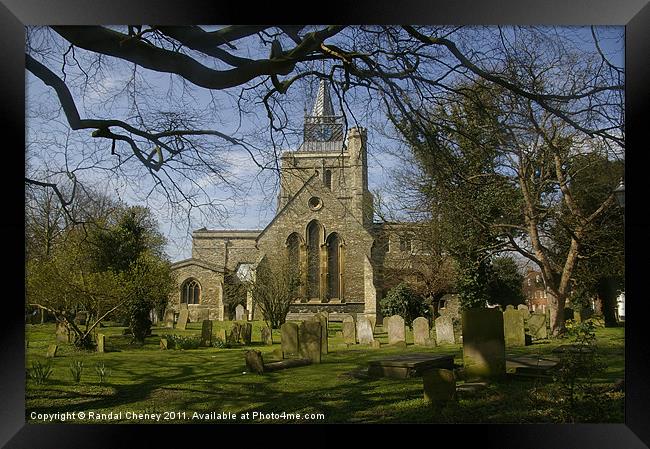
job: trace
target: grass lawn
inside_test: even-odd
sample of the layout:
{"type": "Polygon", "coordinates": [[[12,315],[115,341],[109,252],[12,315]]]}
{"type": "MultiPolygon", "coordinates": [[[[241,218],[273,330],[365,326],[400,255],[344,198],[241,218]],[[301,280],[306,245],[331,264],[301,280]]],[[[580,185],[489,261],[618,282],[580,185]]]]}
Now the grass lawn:
{"type": "MultiPolygon", "coordinates": [[[[271,352],[280,346],[279,331],[273,331],[274,346],[262,346],[260,334],[261,322],[254,322],[252,346],[227,349],[205,348],[186,350],[159,350],[159,339],[164,334],[200,335],[201,323],[190,323],[185,331],[155,327],[143,346],[131,346],[121,327],[105,327],[100,330],[107,336],[105,353],[77,351],[70,345],[62,344],[54,360],[45,358],[48,346],[55,343],[55,324],[26,325],[27,369],[34,363],[51,361],[52,373],[46,383],[38,384],[28,376],[26,386],[26,422],[50,422],[37,414],[75,413],[75,418],[67,421],[78,423],[110,422],[115,423],[284,422],[315,422],[492,423],[556,423],[574,419],[560,412],[563,404],[557,384],[537,379],[521,379],[511,375],[474,391],[459,391],[457,401],[448,405],[430,404],[423,399],[422,379],[369,379],[359,375],[371,360],[396,353],[429,352],[454,355],[455,364],[462,365],[462,346],[457,344],[428,348],[413,346],[412,335],[407,333],[407,350],[384,347],[377,349],[361,346],[345,347],[342,337],[336,335],[341,325],[331,322],[329,332],[329,354],[323,357],[323,363],[259,375],[246,372],[243,351],[252,348],[262,351],[265,361],[277,360],[271,352]],[[70,371],[70,362],[81,360],[84,366],[80,383],[73,382],[70,371]],[[101,385],[94,367],[101,362],[112,372],[101,385]],[[161,414],[160,418],[136,418],[130,413],[161,414]],[[101,419],[89,418],[91,412],[97,415],[114,413],[101,419]],[[79,419],[79,412],[85,413],[85,419],[79,419]],[[261,418],[253,412],[268,414],[261,418]]],[[[624,378],[624,328],[597,328],[598,353],[608,367],[591,385],[597,393],[597,402],[585,399],[580,421],[624,423],[624,393],[606,391],[618,380],[624,378]]],[[[558,340],[507,350],[508,355],[551,355],[551,349],[568,341],[558,340]]],[[[214,330],[231,325],[227,322],[214,322],[214,330]]],[[[387,344],[387,334],[379,332],[378,339],[387,344]]]]}

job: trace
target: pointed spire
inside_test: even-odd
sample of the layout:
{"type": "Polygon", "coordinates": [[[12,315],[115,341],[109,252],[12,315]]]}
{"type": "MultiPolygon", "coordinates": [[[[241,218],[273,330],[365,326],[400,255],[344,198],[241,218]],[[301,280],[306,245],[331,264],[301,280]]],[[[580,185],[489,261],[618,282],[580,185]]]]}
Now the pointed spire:
{"type": "Polygon", "coordinates": [[[312,111],[312,116],[318,117],[329,116],[333,116],[334,112],[331,97],[330,95],[328,81],[321,79],[319,83],[319,88],[318,92],[312,111]]]}

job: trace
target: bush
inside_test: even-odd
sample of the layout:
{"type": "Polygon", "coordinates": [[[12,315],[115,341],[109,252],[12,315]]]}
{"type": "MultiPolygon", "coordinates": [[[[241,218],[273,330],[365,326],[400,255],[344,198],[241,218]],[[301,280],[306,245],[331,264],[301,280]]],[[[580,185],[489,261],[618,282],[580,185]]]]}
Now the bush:
{"type": "Polygon", "coordinates": [[[169,349],[195,349],[199,348],[201,341],[200,337],[188,337],[179,335],[171,334],[166,334],[161,337],[167,340],[169,349]]]}
{"type": "Polygon", "coordinates": [[[105,366],[104,362],[102,362],[95,365],[95,370],[99,378],[99,383],[101,384],[105,382],[111,374],[111,370],[105,366]]]}
{"type": "Polygon", "coordinates": [[[43,384],[48,379],[51,374],[53,370],[52,370],[50,362],[45,363],[47,364],[42,364],[38,361],[33,363],[32,364],[32,368],[29,372],[29,376],[38,384],[43,384]]]}
{"type": "Polygon", "coordinates": [[[222,348],[220,349],[226,348],[230,348],[233,346],[232,345],[227,343],[220,338],[218,337],[214,339],[212,346],[216,348],[222,348]]]}
{"type": "Polygon", "coordinates": [[[83,361],[74,361],[70,363],[69,367],[72,379],[75,383],[79,383],[81,380],[81,378],[83,370],[83,361]]]}
{"type": "Polygon", "coordinates": [[[430,310],[424,302],[423,298],[419,295],[406,283],[401,283],[389,291],[385,298],[380,300],[380,308],[382,315],[386,317],[394,315],[400,315],[404,320],[406,325],[411,326],[413,320],[420,316],[428,317],[430,310]]]}

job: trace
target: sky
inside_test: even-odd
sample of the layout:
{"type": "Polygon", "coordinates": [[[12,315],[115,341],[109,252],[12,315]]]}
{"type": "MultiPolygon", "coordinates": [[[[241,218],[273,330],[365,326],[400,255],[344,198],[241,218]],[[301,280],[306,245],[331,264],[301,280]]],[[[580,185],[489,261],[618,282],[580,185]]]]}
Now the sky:
{"type": "MultiPolygon", "coordinates": [[[[212,140],[215,156],[230,180],[236,180],[237,188],[233,189],[213,174],[204,173],[185,181],[189,189],[203,187],[210,198],[219,200],[220,208],[208,214],[195,210],[180,212],[158,191],[151,192],[152,184],[137,164],[127,164],[118,172],[110,170],[115,158],[106,140],[89,138],[90,130],[70,131],[52,90],[27,71],[26,82],[27,165],[29,173],[39,172],[58,173],[71,169],[79,179],[129,203],[149,206],[158,220],[161,231],[168,239],[166,251],[171,261],[177,261],[191,257],[191,232],[202,227],[210,229],[263,229],[275,215],[276,171],[259,169],[245,150],[212,140]]],[[[262,107],[252,98],[239,103],[232,92],[213,92],[185,86],[170,75],[139,69],[131,85],[125,82],[133,74],[126,65],[107,61],[104,71],[96,71],[94,81],[74,91],[73,96],[82,116],[102,118],[115,117],[128,121],[134,112],[133,105],[127,106],[130,86],[140,94],[135,106],[154,110],[156,104],[162,104],[172,110],[200,112],[193,119],[203,127],[245,136],[262,149],[265,144],[267,122],[262,107]],[[180,103],[169,100],[187,91],[180,103]]],[[[368,129],[369,167],[369,188],[388,203],[399,200],[391,196],[392,169],[400,162],[389,153],[395,150],[397,143],[383,134],[382,130],[388,129],[387,120],[378,108],[366,108],[361,92],[355,104],[361,105],[354,112],[362,125],[368,129]]],[[[302,126],[304,110],[311,108],[317,87],[317,80],[291,89],[285,98],[289,126],[297,133],[280,143],[278,151],[296,149],[300,143],[299,132],[302,126]]],[[[622,66],[624,58],[623,43],[621,39],[603,39],[603,50],[615,64],[622,66]]],[[[561,32],[588,48],[594,47],[589,28],[563,28],[561,32]]],[[[256,46],[239,43],[238,54],[258,58],[260,51],[256,46]]],[[[84,74],[69,64],[65,69],[67,79],[83,80],[84,74]]],[[[599,35],[609,37],[622,34],[620,28],[599,28],[599,35]]],[[[50,67],[62,74],[60,61],[52,59],[50,67]]],[[[128,152],[120,149],[118,153],[127,158],[128,152]]],[[[83,61],[81,51],[76,57],[83,61]]]]}

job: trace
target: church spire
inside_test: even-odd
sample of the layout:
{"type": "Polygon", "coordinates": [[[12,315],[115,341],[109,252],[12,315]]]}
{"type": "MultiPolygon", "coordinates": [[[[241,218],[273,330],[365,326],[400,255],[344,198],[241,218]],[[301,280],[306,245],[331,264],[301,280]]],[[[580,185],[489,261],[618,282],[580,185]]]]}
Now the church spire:
{"type": "Polygon", "coordinates": [[[331,98],[329,90],[329,85],[327,81],[322,78],[319,83],[319,88],[317,96],[312,110],[312,117],[330,117],[334,116],[334,112],[331,98]]]}

